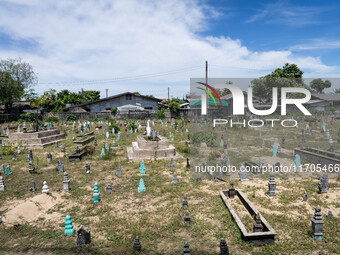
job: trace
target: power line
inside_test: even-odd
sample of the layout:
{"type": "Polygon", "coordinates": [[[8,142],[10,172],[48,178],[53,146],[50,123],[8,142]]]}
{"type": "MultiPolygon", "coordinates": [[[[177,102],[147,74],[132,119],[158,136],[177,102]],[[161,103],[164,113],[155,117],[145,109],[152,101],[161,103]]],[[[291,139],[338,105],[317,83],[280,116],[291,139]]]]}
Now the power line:
{"type": "Polygon", "coordinates": [[[41,82],[37,84],[42,85],[53,85],[57,86],[72,85],[86,85],[103,84],[107,83],[118,82],[134,80],[149,78],[164,76],[166,76],[180,73],[192,71],[202,68],[202,66],[195,66],[193,67],[185,68],[177,70],[148,74],[132,76],[120,77],[113,78],[109,79],[93,80],[70,81],[52,82],[41,82]]]}

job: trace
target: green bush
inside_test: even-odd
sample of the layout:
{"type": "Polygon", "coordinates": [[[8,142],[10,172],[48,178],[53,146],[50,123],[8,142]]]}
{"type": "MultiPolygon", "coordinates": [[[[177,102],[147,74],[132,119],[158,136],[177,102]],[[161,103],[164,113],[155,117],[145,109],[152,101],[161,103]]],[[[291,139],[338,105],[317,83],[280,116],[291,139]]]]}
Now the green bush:
{"type": "Polygon", "coordinates": [[[120,127],[119,126],[115,121],[116,120],[111,118],[107,120],[109,121],[107,122],[111,123],[111,131],[113,127],[115,129],[115,133],[116,132],[120,131],[120,127]]]}
{"type": "Polygon", "coordinates": [[[4,146],[0,146],[0,155],[13,155],[17,147],[15,143],[5,143],[8,145],[4,146]]]}
{"type": "Polygon", "coordinates": [[[75,121],[76,120],[76,116],[73,114],[67,114],[66,117],[66,121],[75,121]]]}
{"type": "Polygon", "coordinates": [[[28,122],[32,122],[34,120],[34,116],[32,114],[28,113],[24,113],[20,115],[20,121],[21,123],[25,121],[28,122]]]}
{"type": "Polygon", "coordinates": [[[156,111],[157,117],[157,119],[161,119],[161,120],[165,119],[165,109],[161,109],[156,111]]]}
{"type": "Polygon", "coordinates": [[[176,146],[178,151],[181,153],[190,153],[190,146],[189,148],[188,144],[181,144],[177,146],[176,146]]]}
{"type": "Polygon", "coordinates": [[[55,116],[50,116],[52,117],[48,117],[45,121],[46,122],[58,122],[59,120],[59,118],[55,116]]]}
{"type": "Polygon", "coordinates": [[[209,146],[213,146],[216,139],[216,134],[208,132],[198,132],[191,135],[191,140],[193,144],[202,144],[200,143],[204,142],[209,146]]]}
{"type": "Polygon", "coordinates": [[[115,108],[111,108],[111,113],[115,115],[116,114],[118,110],[117,107],[113,107],[115,108]]]}
{"type": "Polygon", "coordinates": [[[93,121],[96,122],[101,121],[105,121],[108,119],[104,118],[94,118],[93,121]]]}
{"type": "Polygon", "coordinates": [[[131,127],[133,131],[137,128],[137,124],[135,122],[131,122],[129,125],[129,130],[131,130],[131,127]]]}

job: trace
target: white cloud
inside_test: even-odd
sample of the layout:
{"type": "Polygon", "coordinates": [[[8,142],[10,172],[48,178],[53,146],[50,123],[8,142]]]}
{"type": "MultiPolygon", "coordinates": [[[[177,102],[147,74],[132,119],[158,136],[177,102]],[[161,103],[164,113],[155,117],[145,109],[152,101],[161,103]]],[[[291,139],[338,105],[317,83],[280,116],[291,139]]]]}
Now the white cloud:
{"type": "Polygon", "coordinates": [[[298,27],[302,27],[308,25],[314,25],[322,23],[319,16],[323,13],[334,9],[334,7],[314,6],[303,6],[293,5],[285,1],[280,0],[278,1],[269,3],[264,5],[262,9],[257,10],[255,14],[248,18],[245,22],[247,23],[251,23],[265,19],[265,23],[277,23],[288,26],[298,27]]]}
{"type": "Polygon", "coordinates": [[[321,50],[336,49],[340,49],[340,41],[338,40],[332,40],[318,39],[314,39],[309,42],[308,43],[295,45],[291,47],[290,46],[290,50],[295,51],[314,50],[321,50]]]}
{"type": "Polygon", "coordinates": [[[175,72],[171,75],[163,76],[151,76],[140,79],[128,79],[118,82],[110,81],[99,83],[49,84],[39,85],[35,88],[40,92],[52,87],[59,89],[67,88],[77,92],[80,88],[101,90],[103,96],[106,86],[111,94],[127,91],[137,91],[162,97],[167,96],[167,87],[171,87],[172,95],[181,96],[189,91],[189,77],[204,77],[204,61],[208,59],[211,64],[209,71],[210,77],[248,77],[262,75],[288,62],[294,62],[304,70],[323,72],[333,71],[334,67],[326,66],[319,58],[295,56],[291,51],[278,51],[252,52],[238,40],[227,37],[201,37],[198,32],[209,31],[209,20],[219,15],[217,11],[196,1],[183,1],[179,0],[161,1],[138,0],[116,1],[81,0],[77,1],[57,0],[36,0],[32,1],[16,0],[6,0],[0,8],[0,30],[16,40],[27,40],[36,44],[35,47],[10,49],[0,47],[0,55],[4,57],[20,57],[31,63],[38,74],[40,82],[57,81],[102,80],[123,77],[133,77],[148,74],[155,74],[175,70],[189,70],[185,72],[175,72]]]}

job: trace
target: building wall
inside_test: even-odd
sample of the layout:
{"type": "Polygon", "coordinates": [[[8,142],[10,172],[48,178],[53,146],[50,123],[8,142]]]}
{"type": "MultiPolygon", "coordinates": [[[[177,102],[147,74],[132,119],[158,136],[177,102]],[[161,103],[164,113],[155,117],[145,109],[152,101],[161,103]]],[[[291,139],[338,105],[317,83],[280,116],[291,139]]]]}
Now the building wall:
{"type": "Polygon", "coordinates": [[[324,101],[322,102],[315,103],[307,105],[306,104],[306,108],[316,109],[318,111],[327,111],[332,107],[330,102],[324,101]]]}
{"type": "Polygon", "coordinates": [[[139,103],[143,108],[153,110],[157,110],[158,108],[158,102],[155,100],[151,100],[147,98],[130,95],[132,97],[125,97],[128,95],[122,95],[122,96],[114,98],[108,100],[104,100],[100,102],[87,105],[86,108],[89,108],[91,112],[102,112],[112,108],[121,106],[129,104],[136,105],[136,103],[139,103]]]}

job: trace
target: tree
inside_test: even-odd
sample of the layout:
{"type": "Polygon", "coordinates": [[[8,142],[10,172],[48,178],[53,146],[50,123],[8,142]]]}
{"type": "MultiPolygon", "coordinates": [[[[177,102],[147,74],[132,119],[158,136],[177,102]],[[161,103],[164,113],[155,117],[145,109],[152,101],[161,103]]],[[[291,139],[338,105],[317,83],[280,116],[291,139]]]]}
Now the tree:
{"type": "Polygon", "coordinates": [[[336,88],[338,89],[334,89],[333,92],[334,93],[340,93],[340,88],[336,88]]]}
{"type": "MultiPolygon", "coordinates": [[[[264,99],[265,100],[272,100],[272,90],[274,87],[278,88],[278,97],[280,101],[281,95],[281,87],[300,87],[308,89],[308,87],[303,81],[302,77],[303,71],[299,69],[297,65],[293,64],[286,63],[282,68],[275,69],[272,73],[265,76],[251,81],[252,86],[254,95],[264,99]]],[[[304,96],[299,93],[296,93],[289,96],[294,98],[304,96]]]]}
{"type": "Polygon", "coordinates": [[[24,62],[20,59],[9,59],[5,60],[0,60],[0,86],[1,91],[0,98],[0,103],[5,105],[6,112],[8,112],[14,102],[20,100],[24,94],[26,89],[28,89],[32,86],[36,84],[37,78],[33,70],[33,67],[28,63],[24,62]]]}
{"type": "Polygon", "coordinates": [[[180,99],[176,98],[173,98],[168,102],[167,103],[170,110],[171,115],[175,116],[179,116],[178,115],[180,111],[180,99]]]}
{"type": "Polygon", "coordinates": [[[83,103],[84,101],[82,97],[81,93],[76,94],[78,93],[71,92],[68,90],[63,90],[59,92],[58,91],[56,100],[54,104],[53,112],[62,112],[64,108],[65,110],[66,104],[72,104],[77,105],[83,103]]]}
{"type": "MultiPolygon", "coordinates": [[[[218,93],[220,97],[225,96],[231,93],[231,91],[229,89],[225,88],[223,90],[215,88],[216,92],[218,93]]],[[[227,81],[226,84],[234,84],[230,81],[227,81]]]]}
{"type": "Polygon", "coordinates": [[[304,72],[298,68],[299,67],[295,64],[291,64],[287,63],[281,68],[278,68],[273,71],[272,74],[270,74],[271,77],[282,78],[289,78],[302,79],[303,74],[304,72]]]}
{"type": "Polygon", "coordinates": [[[330,84],[332,83],[328,80],[323,81],[323,80],[319,78],[320,79],[315,79],[310,82],[310,88],[311,88],[313,92],[321,94],[325,92],[322,91],[326,88],[330,88],[332,84],[330,84]]]}
{"type": "Polygon", "coordinates": [[[14,101],[20,99],[22,87],[16,82],[14,81],[9,72],[4,72],[0,71],[0,90],[1,88],[0,102],[5,105],[5,109],[7,113],[9,109],[14,101]]]}
{"type": "Polygon", "coordinates": [[[42,96],[40,97],[39,106],[46,109],[46,110],[51,111],[55,108],[55,103],[57,99],[56,92],[57,91],[53,89],[49,89],[49,90],[44,92],[42,96]]]}
{"type": "Polygon", "coordinates": [[[85,100],[86,102],[90,102],[95,101],[100,99],[100,91],[91,90],[87,90],[86,92],[85,90],[85,100]]]}

